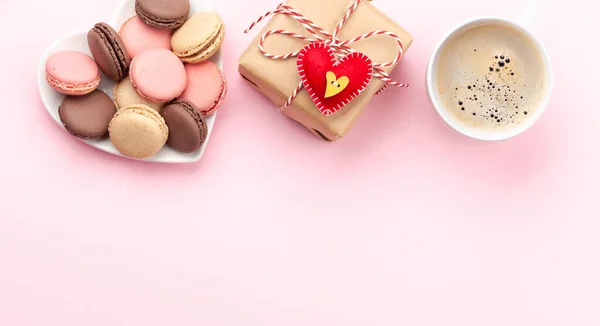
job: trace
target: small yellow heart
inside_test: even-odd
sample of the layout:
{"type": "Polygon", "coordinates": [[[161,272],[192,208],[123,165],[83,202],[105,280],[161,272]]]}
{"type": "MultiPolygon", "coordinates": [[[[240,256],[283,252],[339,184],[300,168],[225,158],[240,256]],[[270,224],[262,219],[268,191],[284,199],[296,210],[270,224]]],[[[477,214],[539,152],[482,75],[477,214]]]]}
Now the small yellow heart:
{"type": "Polygon", "coordinates": [[[350,81],[348,77],[344,76],[337,78],[334,72],[328,71],[326,74],[327,85],[324,99],[325,98],[329,98],[334,96],[338,94],[344,90],[348,85],[350,81]]]}

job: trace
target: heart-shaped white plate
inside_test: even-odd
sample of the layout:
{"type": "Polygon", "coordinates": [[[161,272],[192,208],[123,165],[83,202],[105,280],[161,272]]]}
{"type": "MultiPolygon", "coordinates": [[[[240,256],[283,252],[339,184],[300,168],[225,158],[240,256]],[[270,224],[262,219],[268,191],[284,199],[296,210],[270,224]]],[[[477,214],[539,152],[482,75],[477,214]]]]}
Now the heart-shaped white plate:
{"type": "MultiPolygon", "coordinates": [[[[66,131],[62,123],[58,114],[58,108],[65,96],[55,91],[47,84],[46,79],[45,65],[47,58],[52,54],[64,50],[76,50],[91,55],[87,41],[87,30],[70,34],[63,37],[52,44],[43,55],[39,63],[38,80],[38,85],[41,98],[49,114],[60,127],[66,131]]],[[[216,113],[206,118],[208,133],[206,141],[198,151],[188,154],[178,152],[166,145],[160,152],[153,156],[143,160],[146,161],[164,163],[190,163],[198,161],[201,157],[207,145],[217,115],[216,113]]],[[[117,10],[112,20],[107,22],[118,31],[124,22],[135,15],[135,0],[124,0],[117,10]]],[[[119,156],[124,156],[114,147],[109,139],[106,137],[99,140],[81,140],[90,145],[109,153],[119,156]]],[[[191,14],[203,11],[210,11],[210,5],[207,0],[190,0],[191,8],[191,14]]],[[[102,74],[102,80],[99,87],[102,90],[112,98],[113,90],[115,83],[102,74]]],[[[222,49],[210,59],[223,71],[222,54],[222,49]]],[[[89,25],[92,26],[97,22],[93,22],[89,25]]]]}

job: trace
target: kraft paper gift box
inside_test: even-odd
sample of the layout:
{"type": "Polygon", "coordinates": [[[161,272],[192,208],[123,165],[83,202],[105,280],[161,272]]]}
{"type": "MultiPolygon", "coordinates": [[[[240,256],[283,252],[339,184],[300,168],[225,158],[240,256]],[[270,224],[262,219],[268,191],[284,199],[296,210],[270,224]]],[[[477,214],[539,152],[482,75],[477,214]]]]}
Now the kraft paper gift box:
{"type": "MultiPolygon", "coordinates": [[[[300,82],[295,57],[284,60],[276,60],[265,57],[259,50],[259,40],[266,31],[279,29],[291,31],[308,37],[312,37],[300,23],[291,17],[281,14],[275,14],[240,57],[238,70],[241,75],[274,103],[273,110],[284,104],[300,82]]],[[[296,120],[318,136],[328,141],[335,141],[346,135],[374,95],[385,83],[374,76],[369,85],[361,94],[340,110],[328,117],[320,113],[304,87],[298,95],[283,113],[290,118],[296,120]]],[[[413,40],[411,35],[374,6],[371,2],[363,1],[345,23],[339,36],[339,40],[344,41],[377,30],[384,30],[396,34],[403,43],[405,55],[413,40]]],[[[348,7],[352,4],[353,0],[288,0],[288,4],[329,33],[333,31],[348,7]]],[[[379,35],[352,44],[351,48],[368,56],[375,63],[382,63],[392,61],[399,51],[397,41],[387,36],[379,35]]],[[[284,35],[271,35],[265,40],[264,47],[267,53],[284,54],[300,50],[309,43],[284,35]]],[[[405,89],[390,86],[382,93],[397,91],[408,91],[405,89]]],[[[388,74],[395,66],[383,68],[388,74]]],[[[271,10],[276,8],[265,8],[271,10]]]]}

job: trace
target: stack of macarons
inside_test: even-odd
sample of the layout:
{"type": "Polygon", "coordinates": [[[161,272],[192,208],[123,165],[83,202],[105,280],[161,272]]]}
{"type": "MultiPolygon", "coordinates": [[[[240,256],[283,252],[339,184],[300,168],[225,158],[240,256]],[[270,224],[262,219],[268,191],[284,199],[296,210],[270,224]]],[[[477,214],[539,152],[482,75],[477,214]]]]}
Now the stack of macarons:
{"type": "Polygon", "coordinates": [[[86,34],[91,56],[77,51],[63,51],[52,54],[46,61],[46,81],[56,91],[66,96],[59,108],[59,116],[66,129],[72,134],[83,139],[98,139],[108,135],[116,149],[125,156],[141,159],[155,155],[166,145],[184,153],[191,153],[200,149],[208,134],[205,118],[218,110],[227,92],[226,80],[222,72],[210,59],[221,47],[225,32],[224,25],[219,15],[213,12],[200,12],[190,15],[190,0],[136,0],[135,8],[136,14],[123,24],[118,32],[106,23],[98,23],[86,34]],[[98,89],[100,82],[104,78],[115,84],[111,96],[98,89]]]}

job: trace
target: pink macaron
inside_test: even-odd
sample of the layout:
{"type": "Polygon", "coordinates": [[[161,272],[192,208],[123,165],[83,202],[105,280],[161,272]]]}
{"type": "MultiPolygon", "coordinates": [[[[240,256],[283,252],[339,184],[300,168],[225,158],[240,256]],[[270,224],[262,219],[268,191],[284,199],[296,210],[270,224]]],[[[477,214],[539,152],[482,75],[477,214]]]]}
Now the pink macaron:
{"type": "Polygon", "coordinates": [[[227,91],[227,83],[224,75],[212,61],[205,61],[198,64],[186,64],[185,68],[187,76],[187,86],[180,98],[190,101],[199,110],[202,115],[206,116],[212,114],[217,111],[226,95],[227,91]]]}
{"type": "Polygon", "coordinates": [[[126,48],[127,52],[132,58],[145,51],[153,49],[164,49],[171,50],[171,43],[172,31],[168,29],[162,29],[150,26],[144,23],[138,16],[134,16],[125,22],[120,29],[119,34],[126,48]]]}
{"type": "Polygon", "coordinates": [[[46,80],[49,85],[58,92],[66,95],[79,96],[88,94],[98,88],[101,79],[99,69],[97,64],[93,58],[81,52],[75,51],[62,51],[53,54],[46,60],[46,80]]]}
{"type": "Polygon", "coordinates": [[[187,86],[186,70],[183,64],[177,56],[170,51],[165,49],[154,49],[140,53],[133,59],[130,69],[130,79],[133,86],[141,97],[153,102],[168,102],[180,96],[187,86]]]}

